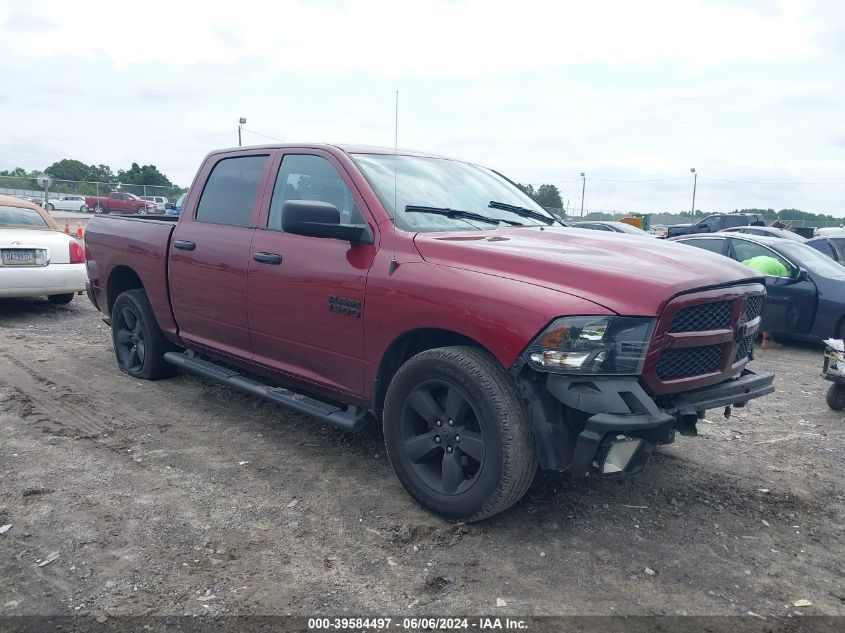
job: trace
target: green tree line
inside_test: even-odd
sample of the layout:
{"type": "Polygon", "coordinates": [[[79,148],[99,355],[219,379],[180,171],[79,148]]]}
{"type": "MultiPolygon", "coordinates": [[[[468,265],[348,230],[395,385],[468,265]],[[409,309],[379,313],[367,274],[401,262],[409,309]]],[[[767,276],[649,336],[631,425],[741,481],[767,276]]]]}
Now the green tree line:
{"type": "Polygon", "coordinates": [[[35,179],[42,173],[47,173],[53,180],[50,190],[56,193],[70,193],[90,195],[98,192],[102,194],[117,190],[138,194],[142,192],[144,186],[151,187],[147,193],[151,195],[162,195],[173,198],[177,197],[186,190],[175,184],[154,165],[141,165],[133,162],[129,169],[120,169],[115,172],[107,164],[89,165],[75,159],[62,159],[41,170],[28,171],[21,167],[0,171],[0,187],[16,189],[40,189],[35,179]]]}

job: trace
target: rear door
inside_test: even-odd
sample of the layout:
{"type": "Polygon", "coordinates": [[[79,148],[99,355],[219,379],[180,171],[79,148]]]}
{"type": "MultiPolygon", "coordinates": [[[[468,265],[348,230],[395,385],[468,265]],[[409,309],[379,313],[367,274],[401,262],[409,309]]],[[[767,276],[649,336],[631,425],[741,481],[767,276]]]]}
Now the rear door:
{"type": "Polygon", "coordinates": [[[303,378],[306,383],[354,395],[363,394],[363,313],[367,275],[376,251],[376,245],[354,244],[342,240],[289,234],[282,231],[283,203],[288,200],[318,200],[338,206],[342,223],[368,223],[378,239],[378,234],[360,193],[344,168],[334,156],[322,150],[287,150],[273,170],[272,196],[252,243],[249,267],[249,312],[254,360],[287,377],[303,378]]]}
{"type": "Polygon", "coordinates": [[[763,319],[763,330],[768,331],[796,334],[807,334],[814,322],[818,301],[818,291],[814,282],[810,280],[797,281],[796,276],[799,270],[793,263],[767,246],[747,240],[730,238],[730,256],[737,261],[745,262],[755,257],[772,257],[785,266],[787,270],[787,276],[765,275],[767,294],[767,299],[763,319]]]}
{"type": "Polygon", "coordinates": [[[169,272],[171,301],[180,336],[188,341],[214,351],[242,358],[252,358],[247,309],[247,275],[250,259],[250,249],[260,208],[260,195],[269,172],[270,152],[241,152],[234,156],[223,154],[207,162],[196,182],[205,184],[199,195],[190,199],[174,232],[170,248],[169,272]]]}

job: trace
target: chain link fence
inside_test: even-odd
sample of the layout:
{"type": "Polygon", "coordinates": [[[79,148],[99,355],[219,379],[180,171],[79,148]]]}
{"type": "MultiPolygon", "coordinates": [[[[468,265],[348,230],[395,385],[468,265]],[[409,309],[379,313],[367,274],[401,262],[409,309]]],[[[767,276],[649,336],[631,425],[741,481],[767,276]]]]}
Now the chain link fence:
{"type": "Polygon", "coordinates": [[[174,202],[186,189],[174,186],[142,185],[119,183],[88,181],[54,180],[50,183],[49,191],[45,192],[37,183],[36,178],[12,176],[0,176],[0,194],[18,196],[43,202],[46,194],[49,200],[56,200],[67,194],[94,196],[107,195],[114,191],[133,194],[140,197],[154,196],[163,197],[169,202],[174,202]]]}

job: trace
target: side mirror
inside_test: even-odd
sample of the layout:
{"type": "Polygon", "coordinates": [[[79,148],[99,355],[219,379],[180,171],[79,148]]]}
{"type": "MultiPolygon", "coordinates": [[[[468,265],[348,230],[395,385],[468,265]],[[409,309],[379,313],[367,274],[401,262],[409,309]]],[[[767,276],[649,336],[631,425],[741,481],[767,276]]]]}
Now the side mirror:
{"type": "Polygon", "coordinates": [[[796,282],[809,281],[809,274],[807,270],[803,268],[798,268],[793,278],[796,282]]]}
{"type": "Polygon", "coordinates": [[[340,213],[337,207],[329,203],[309,200],[292,200],[284,203],[282,210],[282,229],[288,233],[306,236],[339,239],[354,243],[373,244],[373,237],[368,226],[361,224],[340,224],[340,213]]]}

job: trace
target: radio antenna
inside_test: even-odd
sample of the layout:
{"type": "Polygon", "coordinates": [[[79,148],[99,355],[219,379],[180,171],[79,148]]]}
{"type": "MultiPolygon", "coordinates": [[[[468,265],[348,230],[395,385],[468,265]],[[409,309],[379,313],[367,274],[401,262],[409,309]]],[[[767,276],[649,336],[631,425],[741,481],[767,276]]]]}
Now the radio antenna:
{"type": "Polygon", "coordinates": [[[393,207],[394,211],[393,224],[393,256],[389,266],[388,274],[392,275],[398,267],[398,263],[396,259],[396,226],[398,214],[398,196],[397,192],[398,170],[398,114],[399,92],[397,89],[395,95],[394,150],[394,203],[393,207]]]}

